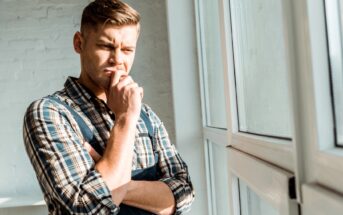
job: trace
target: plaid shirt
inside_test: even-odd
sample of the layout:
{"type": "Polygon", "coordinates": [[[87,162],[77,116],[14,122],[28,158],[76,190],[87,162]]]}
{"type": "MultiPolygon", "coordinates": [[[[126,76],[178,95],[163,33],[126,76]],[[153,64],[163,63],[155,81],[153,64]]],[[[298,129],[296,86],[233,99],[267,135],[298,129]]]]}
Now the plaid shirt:
{"type": "MultiPolygon", "coordinates": [[[[95,170],[95,163],[84,146],[85,141],[75,119],[65,107],[47,98],[43,98],[32,103],[28,108],[24,120],[24,140],[27,152],[35,171],[46,201],[50,214],[118,214],[119,208],[112,202],[111,193],[100,174],[95,170]]],[[[174,196],[176,203],[176,215],[188,211],[194,198],[194,193],[186,165],[170,141],[164,126],[158,117],[148,106],[143,104],[142,108],[148,115],[152,123],[159,159],[158,164],[162,173],[161,180],[169,186],[174,196]]],[[[74,109],[82,118],[94,133],[98,144],[104,150],[110,135],[110,131],[114,125],[114,115],[104,102],[93,95],[73,78],[69,77],[66,82],[64,89],[53,94],[74,109]]],[[[143,120],[139,119],[136,129],[132,170],[146,168],[154,165],[155,163],[151,142],[147,134],[148,132],[143,120]]]]}

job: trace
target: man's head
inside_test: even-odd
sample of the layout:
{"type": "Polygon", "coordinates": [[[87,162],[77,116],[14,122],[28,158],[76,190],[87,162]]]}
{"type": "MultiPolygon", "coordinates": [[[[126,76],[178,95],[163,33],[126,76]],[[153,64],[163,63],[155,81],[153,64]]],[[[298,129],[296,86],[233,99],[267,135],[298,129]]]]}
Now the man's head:
{"type": "Polygon", "coordinates": [[[130,72],[133,62],[135,54],[137,40],[139,35],[140,27],[140,14],[128,5],[118,0],[95,0],[88,5],[84,10],[82,16],[80,32],[76,32],[74,36],[74,48],[76,52],[80,54],[81,64],[81,73],[79,81],[95,93],[100,94],[107,89],[112,74],[120,70],[126,74],[130,72]]]}

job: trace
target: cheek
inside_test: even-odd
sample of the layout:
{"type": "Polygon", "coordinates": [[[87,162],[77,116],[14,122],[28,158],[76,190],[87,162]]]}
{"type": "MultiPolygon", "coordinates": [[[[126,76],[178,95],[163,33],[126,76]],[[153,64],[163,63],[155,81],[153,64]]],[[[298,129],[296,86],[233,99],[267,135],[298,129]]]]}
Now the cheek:
{"type": "Polygon", "coordinates": [[[94,54],[92,61],[93,60],[98,63],[101,64],[103,64],[108,61],[109,57],[110,57],[110,53],[106,51],[99,51],[95,52],[95,56],[94,54]]]}
{"type": "Polygon", "coordinates": [[[135,55],[131,55],[133,56],[127,56],[126,61],[126,65],[127,69],[131,69],[131,68],[133,64],[135,55]]]}

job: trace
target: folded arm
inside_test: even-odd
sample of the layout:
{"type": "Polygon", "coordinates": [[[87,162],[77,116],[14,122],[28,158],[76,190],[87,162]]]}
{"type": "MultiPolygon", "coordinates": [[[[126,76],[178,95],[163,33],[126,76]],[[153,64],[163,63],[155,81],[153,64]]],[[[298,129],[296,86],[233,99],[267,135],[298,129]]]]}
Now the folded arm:
{"type": "MultiPolygon", "coordinates": [[[[95,163],[89,155],[88,151],[84,148],[82,140],[69,121],[66,113],[61,111],[57,106],[47,99],[33,102],[27,110],[24,121],[24,140],[26,149],[45,195],[54,206],[74,214],[96,214],[100,213],[109,214],[116,214],[119,208],[113,203],[110,191],[101,175],[94,167],[95,163]]],[[[72,120],[72,115],[68,117],[72,120]]]]}
{"type": "MultiPolygon", "coordinates": [[[[175,147],[170,143],[167,132],[164,126],[154,113],[146,106],[145,107],[150,113],[156,131],[155,136],[159,153],[159,168],[163,174],[159,181],[131,181],[128,183],[127,192],[123,200],[124,204],[139,208],[158,214],[179,214],[189,210],[194,198],[194,192],[186,164],[181,158],[175,147]]],[[[93,152],[92,158],[96,161],[101,157],[93,152]]],[[[88,151],[92,151],[91,146],[88,151]]]]}

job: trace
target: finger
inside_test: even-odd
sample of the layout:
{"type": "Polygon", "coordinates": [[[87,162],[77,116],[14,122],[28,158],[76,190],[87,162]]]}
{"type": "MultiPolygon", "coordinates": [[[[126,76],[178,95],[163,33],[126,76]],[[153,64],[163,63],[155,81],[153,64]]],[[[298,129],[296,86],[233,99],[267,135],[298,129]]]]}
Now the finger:
{"type": "Polygon", "coordinates": [[[134,93],[138,95],[138,97],[139,95],[142,101],[144,95],[144,91],[143,88],[138,86],[138,87],[134,89],[134,93]]]}
{"type": "Polygon", "coordinates": [[[120,89],[124,87],[133,83],[135,83],[132,78],[131,76],[127,76],[125,77],[121,80],[119,82],[117,85],[118,88],[120,89]]]}
{"type": "Polygon", "coordinates": [[[132,83],[130,83],[125,86],[124,87],[124,91],[129,92],[127,91],[136,90],[134,89],[139,88],[138,84],[134,82],[132,83]]]}
{"type": "Polygon", "coordinates": [[[126,76],[125,72],[120,70],[119,71],[113,72],[111,78],[110,87],[114,87],[115,85],[119,83],[120,79],[126,76]]]}
{"type": "Polygon", "coordinates": [[[144,96],[144,89],[142,87],[138,87],[140,88],[138,89],[141,97],[142,100],[144,96]]]}

